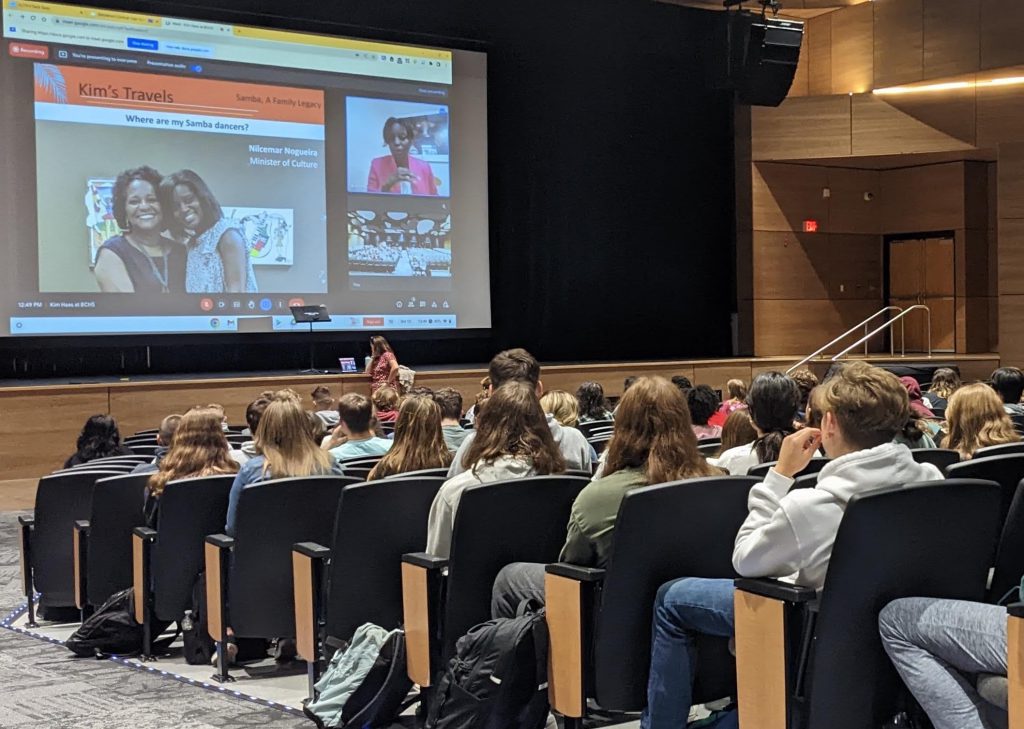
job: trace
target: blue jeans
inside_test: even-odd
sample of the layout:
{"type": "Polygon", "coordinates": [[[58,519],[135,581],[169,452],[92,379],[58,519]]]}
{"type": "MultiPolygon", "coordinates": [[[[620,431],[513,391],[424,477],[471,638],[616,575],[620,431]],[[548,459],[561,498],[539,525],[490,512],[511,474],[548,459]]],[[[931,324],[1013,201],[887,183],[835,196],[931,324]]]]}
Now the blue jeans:
{"type": "MultiPolygon", "coordinates": [[[[692,688],[697,659],[695,641],[696,634],[724,637],[732,637],[734,630],[734,585],[732,579],[709,579],[685,578],[663,585],[659,590],[655,601],[652,635],[652,651],[647,702],[641,721],[641,729],[683,729],[686,725],[692,703],[692,688]]],[[[738,726],[734,711],[716,726],[738,726]]]]}

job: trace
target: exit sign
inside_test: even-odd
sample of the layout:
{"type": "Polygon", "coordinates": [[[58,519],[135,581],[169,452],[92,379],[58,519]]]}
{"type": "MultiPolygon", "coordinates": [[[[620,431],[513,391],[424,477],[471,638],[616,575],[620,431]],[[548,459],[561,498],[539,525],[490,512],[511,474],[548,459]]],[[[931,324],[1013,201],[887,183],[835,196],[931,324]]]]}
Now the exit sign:
{"type": "Polygon", "coordinates": [[[819,225],[817,220],[811,219],[807,219],[803,221],[803,232],[808,233],[817,233],[819,225]]]}

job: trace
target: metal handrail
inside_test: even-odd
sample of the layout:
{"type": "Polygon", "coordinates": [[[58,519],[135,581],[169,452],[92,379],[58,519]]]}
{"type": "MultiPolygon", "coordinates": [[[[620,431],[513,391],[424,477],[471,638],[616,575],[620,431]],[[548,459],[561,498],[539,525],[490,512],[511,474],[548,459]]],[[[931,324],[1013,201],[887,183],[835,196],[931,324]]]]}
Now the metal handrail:
{"type": "MultiPolygon", "coordinates": [[[[844,350],[832,357],[831,361],[834,362],[841,358],[847,354],[862,343],[866,343],[870,338],[888,328],[890,328],[898,321],[901,325],[901,357],[906,357],[905,346],[905,328],[903,320],[906,315],[916,310],[924,310],[927,315],[927,329],[928,357],[931,358],[932,354],[931,323],[931,315],[929,306],[918,304],[907,308],[895,317],[854,343],[844,350]]],[[[890,336],[890,344],[893,340],[890,336]]]]}
{"type": "MultiPolygon", "coordinates": [[[[902,312],[902,307],[896,306],[888,306],[881,309],[859,323],[855,325],[802,360],[788,369],[785,374],[789,374],[821,354],[826,350],[839,342],[863,326],[866,335],[864,339],[858,341],[854,346],[863,342],[865,343],[865,354],[868,354],[866,340],[871,337],[867,333],[867,324],[882,315],[894,310],[902,312]]],[[[895,355],[894,348],[894,344],[890,339],[891,356],[895,355]]],[[[896,321],[898,317],[894,317],[890,322],[896,321]]]]}

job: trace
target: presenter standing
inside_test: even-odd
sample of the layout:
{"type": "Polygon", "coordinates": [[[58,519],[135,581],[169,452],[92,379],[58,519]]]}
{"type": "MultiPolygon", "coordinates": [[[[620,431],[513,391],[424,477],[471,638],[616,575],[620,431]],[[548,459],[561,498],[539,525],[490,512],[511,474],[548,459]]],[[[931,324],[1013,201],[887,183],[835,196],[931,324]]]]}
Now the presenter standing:
{"type": "Polygon", "coordinates": [[[221,206],[202,178],[188,169],[172,173],[160,183],[160,194],[165,206],[172,212],[170,223],[172,232],[186,242],[187,254],[185,289],[187,293],[256,293],[258,290],[248,244],[238,223],[224,216],[221,206]]]}
{"type": "Polygon", "coordinates": [[[366,367],[366,373],[371,377],[371,395],[375,394],[382,387],[389,386],[400,392],[398,381],[399,365],[391,347],[384,337],[377,335],[370,338],[371,348],[371,357],[366,367]]]}
{"type": "Polygon", "coordinates": [[[411,156],[410,149],[415,138],[415,131],[411,123],[392,117],[385,122],[383,130],[383,138],[390,151],[389,155],[376,158],[372,161],[368,178],[367,191],[397,194],[434,196],[439,195],[431,167],[427,162],[411,156]]]}
{"type": "Polygon", "coordinates": [[[102,292],[133,293],[183,293],[186,256],[184,247],[161,233],[165,229],[163,209],[158,196],[161,175],[151,167],[143,166],[122,172],[116,179],[112,193],[113,215],[123,233],[105,241],[98,251],[94,271],[98,283],[102,292]]]}

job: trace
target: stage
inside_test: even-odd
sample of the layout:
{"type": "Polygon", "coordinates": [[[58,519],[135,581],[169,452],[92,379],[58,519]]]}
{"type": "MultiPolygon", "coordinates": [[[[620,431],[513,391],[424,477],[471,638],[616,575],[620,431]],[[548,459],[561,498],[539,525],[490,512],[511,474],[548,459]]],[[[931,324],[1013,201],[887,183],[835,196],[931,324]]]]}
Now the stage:
{"type": "MultiPolygon", "coordinates": [[[[368,378],[362,374],[304,375],[292,372],[212,373],[208,375],[89,378],[83,381],[62,380],[2,381],[0,390],[0,509],[21,508],[32,500],[36,479],[59,467],[72,452],[82,424],[91,414],[110,413],[118,420],[122,435],[157,426],[164,415],[185,411],[192,406],[219,403],[225,407],[230,423],[243,423],[245,406],[261,391],[294,388],[308,403],[311,390],[318,385],[328,385],[336,397],[347,392],[369,393],[368,378]]],[[[695,383],[723,389],[727,380],[735,377],[747,381],[760,372],[774,369],[785,370],[797,361],[792,357],[770,357],[696,360],[543,364],[542,379],[546,390],[563,389],[572,392],[585,380],[600,381],[609,395],[619,395],[624,377],[635,375],[685,375],[695,383]]],[[[909,354],[905,357],[873,355],[868,358],[872,363],[934,367],[945,365],[957,365],[965,382],[985,378],[1000,364],[997,353],[959,355],[944,353],[931,357],[909,354]]],[[[448,386],[461,390],[467,408],[480,388],[480,380],[486,373],[486,364],[416,367],[416,383],[435,389],[448,386]]],[[[830,362],[826,359],[813,362],[811,368],[821,375],[830,362]]]]}

